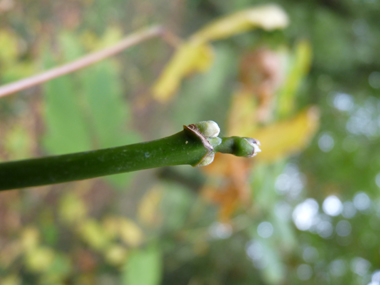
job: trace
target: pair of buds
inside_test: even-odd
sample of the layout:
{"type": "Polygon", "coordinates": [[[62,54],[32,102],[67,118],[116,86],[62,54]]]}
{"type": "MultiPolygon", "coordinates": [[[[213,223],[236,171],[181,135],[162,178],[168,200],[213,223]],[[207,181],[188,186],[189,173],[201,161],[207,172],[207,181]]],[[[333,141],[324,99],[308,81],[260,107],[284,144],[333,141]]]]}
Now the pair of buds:
{"type": "Polygon", "coordinates": [[[256,156],[258,152],[261,152],[260,145],[261,145],[259,141],[253,138],[241,137],[219,138],[220,129],[217,123],[213,121],[201,121],[201,122],[184,127],[192,132],[198,136],[201,140],[203,144],[208,150],[208,152],[196,166],[205,166],[213,162],[215,156],[215,152],[232,153],[237,156],[250,157],[256,156]]]}

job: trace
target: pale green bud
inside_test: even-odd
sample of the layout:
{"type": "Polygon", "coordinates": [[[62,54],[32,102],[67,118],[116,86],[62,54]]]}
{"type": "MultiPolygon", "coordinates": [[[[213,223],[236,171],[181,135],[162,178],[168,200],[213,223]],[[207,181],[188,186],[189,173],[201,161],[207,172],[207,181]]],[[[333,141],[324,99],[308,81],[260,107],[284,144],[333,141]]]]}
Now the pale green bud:
{"type": "Polygon", "coordinates": [[[259,142],[258,140],[251,138],[246,138],[248,137],[244,138],[253,148],[253,152],[251,156],[249,157],[253,157],[257,155],[257,153],[261,152],[261,150],[259,146],[261,146],[260,140],[259,142]]]}
{"type": "Polygon", "coordinates": [[[215,147],[221,144],[222,143],[222,139],[218,137],[211,137],[213,138],[208,138],[209,143],[214,147],[215,147]]]}
{"type": "Polygon", "coordinates": [[[208,165],[212,163],[214,159],[215,155],[215,153],[213,152],[211,152],[207,154],[203,157],[203,159],[195,166],[199,167],[208,165]]]}
{"type": "Polygon", "coordinates": [[[219,135],[220,131],[220,129],[217,123],[213,121],[209,120],[211,121],[202,121],[195,124],[201,133],[207,138],[213,137],[217,137],[219,135]]]}

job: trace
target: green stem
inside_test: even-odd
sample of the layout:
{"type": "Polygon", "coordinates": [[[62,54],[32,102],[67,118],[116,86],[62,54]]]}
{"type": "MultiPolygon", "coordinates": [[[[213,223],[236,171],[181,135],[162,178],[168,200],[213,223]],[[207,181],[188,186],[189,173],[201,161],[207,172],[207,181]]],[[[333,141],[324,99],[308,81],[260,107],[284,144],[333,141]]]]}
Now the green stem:
{"type": "Polygon", "coordinates": [[[9,162],[0,164],[0,190],[10,189],[58,183],[84,179],[120,173],[165,166],[187,164],[196,165],[207,152],[202,143],[197,139],[186,134],[182,131],[174,135],[161,139],[149,142],[141,143],[118,147],[78,153],[40,158],[9,162]]]}
{"type": "Polygon", "coordinates": [[[184,130],[171,136],[153,141],[106,149],[55,156],[0,163],[0,190],[6,190],[26,187],[46,185],[85,179],[120,173],[160,167],[187,164],[195,166],[201,163],[203,159],[212,153],[212,148],[226,153],[241,154],[236,151],[237,147],[231,147],[235,140],[239,146],[241,138],[237,137],[227,138],[222,138],[226,145],[211,145],[196,129],[195,131],[185,126],[184,130]]]}
{"type": "Polygon", "coordinates": [[[257,149],[260,151],[258,147],[257,148],[253,147],[253,144],[257,144],[258,141],[250,138],[247,138],[234,136],[232,137],[225,137],[221,138],[221,143],[212,147],[214,147],[214,151],[217,152],[233,154],[236,156],[248,157],[252,157],[256,155],[257,153],[257,149]]]}

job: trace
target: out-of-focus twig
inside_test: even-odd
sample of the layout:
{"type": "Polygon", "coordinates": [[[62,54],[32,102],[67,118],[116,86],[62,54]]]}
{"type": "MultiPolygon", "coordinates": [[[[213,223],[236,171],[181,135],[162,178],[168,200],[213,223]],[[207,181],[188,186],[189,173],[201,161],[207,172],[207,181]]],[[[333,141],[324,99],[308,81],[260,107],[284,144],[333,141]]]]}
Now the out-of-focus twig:
{"type": "Polygon", "coordinates": [[[160,37],[171,45],[174,45],[176,37],[162,27],[160,26],[154,26],[147,29],[136,32],[128,36],[113,46],[104,49],[85,56],[69,63],[49,70],[39,74],[14,82],[0,87],[0,98],[20,91],[45,82],[60,76],[76,71],[116,54],[126,49],[149,39],[156,37],[160,37]]]}

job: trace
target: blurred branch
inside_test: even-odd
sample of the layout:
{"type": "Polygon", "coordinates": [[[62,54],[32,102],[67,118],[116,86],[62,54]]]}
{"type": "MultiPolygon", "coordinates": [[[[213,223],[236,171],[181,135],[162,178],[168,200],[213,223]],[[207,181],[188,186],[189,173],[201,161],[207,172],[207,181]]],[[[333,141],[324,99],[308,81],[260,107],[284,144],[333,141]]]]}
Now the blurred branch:
{"type": "Polygon", "coordinates": [[[54,68],[42,73],[5,85],[0,87],[0,98],[40,84],[63,75],[76,71],[100,61],[116,54],[128,48],[155,37],[160,37],[169,44],[173,46],[177,45],[179,41],[177,37],[160,26],[155,26],[136,32],[128,36],[113,46],[104,49],[85,56],[62,66],[54,68]]]}
{"type": "Polygon", "coordinates": [[[195,193],[198,193],[205,182],[205,178],[203,176],[196,174],[198,175],[188,175],[175,170],[174,168],[170,167],[165,167],[158,171],[157,175],[160,179],[177,183],[186,187],[190,190],[195,193]]]}

